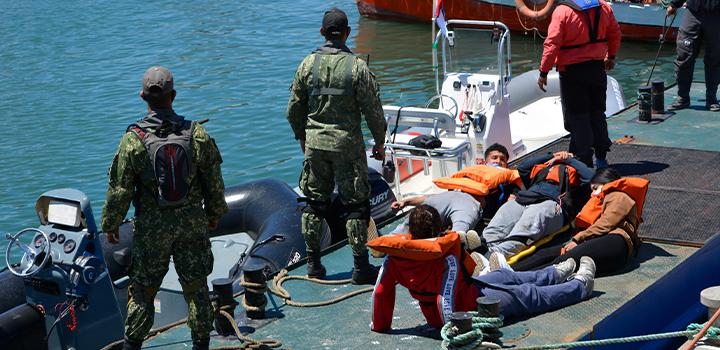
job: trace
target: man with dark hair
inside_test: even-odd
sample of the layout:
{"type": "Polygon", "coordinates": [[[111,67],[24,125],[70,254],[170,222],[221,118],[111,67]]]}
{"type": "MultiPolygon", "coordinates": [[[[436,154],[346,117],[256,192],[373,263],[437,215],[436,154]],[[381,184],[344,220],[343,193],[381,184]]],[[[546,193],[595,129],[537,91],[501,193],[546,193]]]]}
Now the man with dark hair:
{"type": "Polygon", "coordinates": [[[322,229],[322,221],[329,211],[331,195],[336,183],[342,204],[343,218],[346,222],[349,243],[352,249],[354,258],[353,283],[358,284],[374,283],[377,275],[377,268],[369,264],[366,242],[370,211],[368,198],[370,193],[365,147],[361,129],[361,115],[364,115],[374,140],[373,157],[379,160],[384,159],[384,144],[386,124],[375,78],[364,61],[356,58],[345,43],[351,31],[345,13],[339,9],[333,8],[325,13],[320,32],[327,40],[325,44],[306,57],[297,69],[291,88],[287,112],[288,120],[305,156],[305,160],[299,183],[308,203],[302,216],[302,229],[308,255],[308,277],[323,278],[327,273],[320,260],[320,240],[322,229]]]}
{"type": "MultiPolygon", "coordinates": [[[[686,108],[690,106],[690,89],[692,81],[695,61],[699,54],[701,46],[705,46],[704,64],[705,68],[706,97],[705,104],[708,109],[715,112],[720,111],[720,105],[717,99],[717,89],[720,82],[720,34],[720,0],[687,0],[687,10],[684,14],[676,39],[677,55],[675,62],[675,70],[678,89],[678,95],[675,101],[669,106],[667,110],[677,110],[686,108]]],[[[683,6],[686,0],[672,0],[667,9],[667,16],[675,15],[677,9],[683,6]]]]}
{"type": "Polygon", "coordinates": [[[504,168],[508,168],[509,153],[506,147],[500,144],[496,143],[490,146],[485,150],[484,155],[484,161],[480,164],[495,165],[504,168]]]}
{"type": "Polygon", "coordinates": [[[121,140],[109,170],[109,184],[102,216],[102,227],[110,244],[119,243],[119,226],[123,221],[132,201],[135,208],[134,229],[127,318],[125,324],[124,350],[140,349],[153,324],[155,310],[154,301],[172,257],[189,310],[188,319],[194,350],[209,348],[209,332],[213,329],[214,312],[208,294],[207,277],[212,270],[213,258],[207,232],[217,227],[220,217],[228,211],[224,195],[224,184],[220,167],[222,160],[214,141],[203,126],[176,114],[172,107],[175,96],[172,73],[164,67],[151,67],[144,74],[140,96],[148,103],[148,113],[146,117],[128,127],[121,140]]]}

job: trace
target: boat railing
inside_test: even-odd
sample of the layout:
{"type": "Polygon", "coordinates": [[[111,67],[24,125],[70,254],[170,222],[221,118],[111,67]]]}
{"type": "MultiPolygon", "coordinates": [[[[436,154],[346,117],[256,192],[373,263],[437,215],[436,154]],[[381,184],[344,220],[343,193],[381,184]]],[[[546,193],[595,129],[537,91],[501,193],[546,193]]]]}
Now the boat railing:
{"type": "MultiPolygon", "coordinates": [[[[499,29],[503,31],[499,37],[497,53],[497,57],[499,80],[499,92],[500,96],[504,96],[507,90],[507,84],[511,77],[511,46],[509,33],[509,29],[504,23],[496,21],[460,20],[454,19],[446,21],[448,26],[455,25],[486,27],[491,27],[499,29]]],[[[436,35],[433,45],[433,67],[435,71],[436,85],[436,92],[439,96],[441,93],[440,85],[442,84],[439,73],[439,66],[437,61],[438,55],[437,47],[441,39],[443,40],[442,51],[443,79],[447,74],[447,59],[445,49],[445,42],[447,39],[440,30],[436,35]]]]}

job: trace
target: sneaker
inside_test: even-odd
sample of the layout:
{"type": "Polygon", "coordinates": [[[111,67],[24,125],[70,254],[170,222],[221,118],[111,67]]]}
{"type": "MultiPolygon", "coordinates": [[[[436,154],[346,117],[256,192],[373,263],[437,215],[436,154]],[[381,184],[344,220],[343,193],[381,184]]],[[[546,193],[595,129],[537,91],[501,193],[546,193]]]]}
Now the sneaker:
{"type": "Polygon", "coordinates": [[[563,282],[567,280],[571,276],[575,270],[576,266],[576,262],[573,258],[569,258],[564,261],[557,264],[553,265],[555,267],[558,277],[558,281],[563,282]]]}
{"type": "Polygon", "coordinates": [[[481,254],[476,252],[471,252],[470,257],[475,261],[476,265],[471,277],[475,277],[483,275],[489,272],[489,267],[488,269],[489,264],[488,260],[481,254]]]}
{"type": "Polygon", "coordinates": [[[492,271],[503,269],[511,271],[514,271],[510,265],[508,264],[506,259],[504,255],[498,252],[492,252],[488,260],[489,262],[489,270],[492,271]]]}
{"type": "Polygon", "coordinates": [[[674,102],[667,107],[668,112],[669,111],[678,110],[684,109],[690,107],[690,101],[686,99],[679,97],[674,101],[674,102]]]}
{"type": "Polygon", "coordinates": [[[712,112],[716,112],[720,111],[720,104],[716,102],[717,103],[711,103],[706,105],[707,109],[712,112]]]}
{"type": "Polygon", "coordinates": [[[584,256],[580,258],[580,264],[577,272],[570,278],[579,280],[585,285],[585,289],[583,295],[584,299],[588,297],[592,294],[594,286],[594,280],[596,268],[594,261],[590,257],[584,256]]]}
{"type": "Polygon", "coordinates": [[[609,164],[606,159],[596,159],[595,162],[595,167],[596,169],[607,168],[609,167],[609,164]]]}

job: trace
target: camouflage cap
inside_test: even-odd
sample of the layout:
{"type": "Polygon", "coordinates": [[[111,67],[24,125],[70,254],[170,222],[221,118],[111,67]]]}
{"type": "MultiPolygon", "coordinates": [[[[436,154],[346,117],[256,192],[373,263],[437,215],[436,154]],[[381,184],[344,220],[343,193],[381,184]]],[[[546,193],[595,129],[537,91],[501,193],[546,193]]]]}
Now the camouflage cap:
{"type": "Polygon", "coordinates": [[[158,87],[164,96],[172,91],[174,87],[172,73],[167,68],[160,66],[153,66],[146,71],[143,77],[142,84],[143,93],[146,95],[151,95],[151,88],[158,87]]]}
{"type": "Polygon", "coordinates": [[[323,30],[327,33],[325,35],[338,36],[348,27],[348,20],[346,14],[341,10],[337,8],[333,7],[333,8],[325,12],[323,19],[322,26],[323,30]]]}

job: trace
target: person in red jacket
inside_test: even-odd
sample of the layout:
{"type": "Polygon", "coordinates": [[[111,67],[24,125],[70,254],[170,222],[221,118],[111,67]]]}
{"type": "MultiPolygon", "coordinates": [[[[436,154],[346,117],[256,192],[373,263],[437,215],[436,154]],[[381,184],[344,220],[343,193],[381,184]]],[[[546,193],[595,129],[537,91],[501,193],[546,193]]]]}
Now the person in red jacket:
{"type": "Polygon", "coordinates": [[[605,117],[607,76],[606,71],[615,68],[615,56],[620,46],[621,33],[619,25],[610,6],[603,0],[562,0],[559,5],[553,12],[545,41],[538,82],[540,89],[545,91],[548,73],[554,65],[560,73],[561,100],[563,109],[565,128],[571,133],[570,152],[574,154],[589,167],[593,166],[592,158],[594,149],[597,168],[607,167],[606,155],[612,143],[609,139],[605,117]]]}
{"type": "MultiPolygon", "coordinates": [[[[581,257],[580,267],[574,275],[575,261],[571,258],[560,264],[549,266],[539,271],[519,272],[501,269],[473,278],[468,271],[472,271],[475,263],[463,249],[457,233],[450,232],[441,237],[436,236],[443,227],[439,212],[427,205],[420,205],[411,212],[409,224],[411,240],[399,238],[395,242],[426,240],[429,245],[436,241],[441,257],[428,259],[417,255],[417,249],[413,249],[414,257],[399,257],[397,244],[385,251],[388,255],[383,262],[373,294],[371,330],[379,332],[391,330],[395,300],[396,283],[408,288],[412,297],[419,301],[420,308],[429,325],[441,329],[452,312],[477,310],[476,299],[482,295],[500,300],[500,313],[507,317],[521,316],[544,312],[576,303],[590,297],[593,289],[595,266],[591,258],[581,257]]],[[[374,249],[379,245],[372,241],[389,239],[385,236],[369,242],[368,246],[374,249]]],[[[420,254],[433,254],[428,252],[420,254]]]]}

